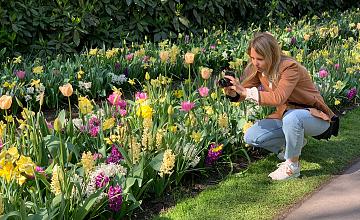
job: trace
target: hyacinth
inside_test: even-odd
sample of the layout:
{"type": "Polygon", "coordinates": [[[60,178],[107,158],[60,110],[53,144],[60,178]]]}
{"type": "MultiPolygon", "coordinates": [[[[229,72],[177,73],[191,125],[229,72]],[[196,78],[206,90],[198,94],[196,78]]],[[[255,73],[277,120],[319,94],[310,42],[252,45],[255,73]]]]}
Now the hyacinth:
{"type": "Polygon", "coordinates": [[[339,63],[335,63],[337,64],[334,64],[334,68],[337,70],[340,68],[340,64],[339,63]]]}
{"type": "Polygon", "coordinates": [[[354,98],[357,94],[357,91],[355,87],[354,87],[350,89],[347,94],[347,98],[350,100],[354,98]]]}
{"type": "Polygon", "coordinates": [[[218,145],[217,145],[214,143],[213,143],[209,145],[208,153],[207,156],[205,160],[205,164],[207,165],[211,165],[219,159],[219,158],[222,154],[223,146],[222,144],[218,145]]]}
{"type": "Polygon", "coordinates": [[[117,212],[121,209],[122,201],[122,190],[121,186],[117,185],[115,186],[111,186],[109,187],[108,196],[109,209],[115,212],[117,212]]]}
{"type": "Polygon", "coordinates": [[[98,176],[95,177],[95,184],[97,188],[101,188],[105,186],[106,186],[106,185],[110,180],[110,178],[103,173],[105,172],[100,173],[98,176]]]}
{"type": "Polygon", "coordinates": [[[89,123],[89,127],[91,128],[92,127],[96,127],[100,126],[101,122],[100,119],[99,119],[95,116],[94,116],[90,118],[89,123]]]}
{"type": "Polygon", "coordinates": [[[228,117],[226,113],[221,114],[223,115],[219,115],[218,119],[218,123],[221,128],[227,128],[228,126],[228,117]]]}
{"type": "Polygon", "coordinates": [[[172,171],[175,165],[175,154],[173,154],[171,149],[167,149],[164,153],[162,163],[160,169],[159,174],[162,178],[164,175],[165,174],[170,174],[174,171],[172,171]]]}
{"type": "Polygon", "coordinates": [[[98,135],[99,131],[99,127],[94,127],[90,128],[90,131],[89,132],[91,137],[96,137],[98,135]]]}
{"type": "Polygon", "coordinates": [[[81,160],[81,162],[83,166],[85,173],[88,174],[94,169],[95,162],[93,158],[93,156],[89,150],[87,153],[83,152],[81,160]]]}
{"type": "Polygon", "coordinates": [[[183,101],[181,104],[181,109],[179,110],[183,111],[188,112],[193,108],[194,108],[195,104],[194,102],[187,101],[183,101]]]}
{"type": "Polygon", "coordinates": [[[50,189],[51,187],[51,192],[57,195],[61,194],[61,183],[63,180],[63,176],[62,171],[57,164],[53,167],[51,182],[50,189]]]}
{"type": "MultiPolygon", "coordinates": [[[[85,183],[85,195],[88,197],[95,193],[97,190],[97,184],[99,185],[102,179],[99,176],[103,175],[103,177],[108,177],[110,182],[110,180],[116,175],[123,176],[125,176],[127,171],[124,167],[119,164],[110,163],[110,164],[101,163],[96,167],[94,171],[90,173],[89,177],[89,181],[85,183]]],[[[98,199],[101,200],[101,198],[98,199]]]]}
{"type": "Polygon", "coordinates": [[[119,163],[122,158],[123,160],[123,157],[121,153],[115,145],[112,145],[112,147],[111,152],[109,157],[107,158],[106,163],[115,163],[115,164],[119,163]]]}
{"type": "Polygon", "coordinates": [[[157,149],[160,149],[164,135],[165,134],[165,130],[163,129],[158,129],[156,135],[156,145],[157,149]]]}
{"type": "Polygon", "coordinates": [[[141,147],[141,144],[137,142],[136,138],[132,137],[131,140],[130,149],[132,157],[132,161],[134,165],[135,164],[140,160],[141,147]]]}

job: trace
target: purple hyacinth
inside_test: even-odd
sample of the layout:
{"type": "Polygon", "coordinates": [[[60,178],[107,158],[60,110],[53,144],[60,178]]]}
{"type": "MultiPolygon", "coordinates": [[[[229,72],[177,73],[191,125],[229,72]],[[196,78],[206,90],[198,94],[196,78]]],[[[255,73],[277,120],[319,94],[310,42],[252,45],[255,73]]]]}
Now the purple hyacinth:
{"type": "Polygon", "coordinates": [[[116,62],[114,66],[116,71],[119,71],[121,67],[121,64],[118,62],[116,62]]]}
{"type": "Polygon", "coordinates": [[[350,100],[354,98],[357,94],[357,91],[355,87],[354,87],[350,89],[347,94],[347,98],[350,100]]]}
{"type": "Polygon", "coordinates": [[[293,45],[297,43],[295,42],[297,42],[295,37],[292,37],[291,40],[291,44],[293,45]]]}
{"type": "Polygon", "coordinates": [[[113,163],[117,164],[122,158],[123,160],[123,157],[120,152],[115,145],[112,145],[111,153],[109,157],[108,157],[106,161],[108,164],[113,163]]]}
{"type": "Polygon", "coordinates": [[[211,143],[209,147],[207,156],[205,160],[205,164],[207,165],[211,165],[219,159],[219,158],[222,154],[223,144],[217,145],[215,143],[211,143]]]}
{"type": "Polygon", "coordinates": [[[123,72],[123,74],[124,74],[127,79],[129,75],[129,71],[128,67],[126,67],[123,72]]]}
{"type": "Polygon", "coordinates": [[[108,176],[106,176],[103,172],[101,173],[97,176],[96,176],[95,180],[95,184],[97,188],[101,188],[105,186],[106,186],[106,185],[110,180],[108,176]]]}
{"type": "Polygon", "coordinates": [[[121,209],[122,201],[122,190],[121,186],[117,185],[115,186],[111,186],[109,187],[108,196],[109,207],[111,211],[117,212],[121,209]]]}

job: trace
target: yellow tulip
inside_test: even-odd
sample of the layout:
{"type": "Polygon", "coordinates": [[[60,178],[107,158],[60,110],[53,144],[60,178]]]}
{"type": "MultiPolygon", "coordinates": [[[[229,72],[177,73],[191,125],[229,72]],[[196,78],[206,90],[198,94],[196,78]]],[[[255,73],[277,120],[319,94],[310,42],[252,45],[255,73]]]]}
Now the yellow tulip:
{"type": "Polygon", "coordinates": [[[201,76],[204,80],[208,80],[210,77],[213,71],[212,69],[206,67],[202,67],[200,73],[201,71],[201,76]]]}
{"type": "Polygon", "coordinates": [[[64,85],[59,87],[59,89],[64,96],[69,97],[73,94],[73,89],[71,84],[69,83],[68,83],[64,85]]]}
{"type": "Polygon", "coordinates": [[[12,97],[7,95],[2,95],[0,98],[0,108],[6,110],[10,108],[12,104],[12,97]]]}
{"type": "Polygon", "coordinates": [[[185,63],[188,64],[192,64],[194,61],[195,54],[190,52],[187,52],[185,55],[185,63]]]}

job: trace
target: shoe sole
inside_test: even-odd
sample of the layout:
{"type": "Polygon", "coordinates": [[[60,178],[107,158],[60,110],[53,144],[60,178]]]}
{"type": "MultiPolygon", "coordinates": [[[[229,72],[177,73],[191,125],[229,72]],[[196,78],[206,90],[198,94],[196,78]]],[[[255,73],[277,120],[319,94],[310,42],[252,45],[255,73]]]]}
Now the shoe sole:
{"type": "Polygon", "coordinates": [[[297,178],[300,176],[300,173],[297,173],[284,179],[276,179],[272,178],[269,174],[268,177],[269,177],[273,180],[279,181],[288,180],[292,179],[297,178]]]}

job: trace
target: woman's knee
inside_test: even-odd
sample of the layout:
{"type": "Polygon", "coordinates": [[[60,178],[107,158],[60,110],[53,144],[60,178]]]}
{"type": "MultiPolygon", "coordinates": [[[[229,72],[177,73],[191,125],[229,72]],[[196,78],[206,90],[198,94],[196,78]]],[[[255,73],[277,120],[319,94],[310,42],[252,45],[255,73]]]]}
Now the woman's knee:
{"type": "Polygon", "coordinates": [[[259,139],[262,134],[261,135],[257,128],[253,126],[249,128],[244,135],[244,139],[245,143],[250,145],[257,146],[260,144],[259,139]]]}

